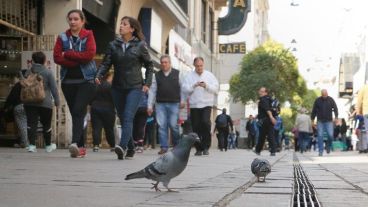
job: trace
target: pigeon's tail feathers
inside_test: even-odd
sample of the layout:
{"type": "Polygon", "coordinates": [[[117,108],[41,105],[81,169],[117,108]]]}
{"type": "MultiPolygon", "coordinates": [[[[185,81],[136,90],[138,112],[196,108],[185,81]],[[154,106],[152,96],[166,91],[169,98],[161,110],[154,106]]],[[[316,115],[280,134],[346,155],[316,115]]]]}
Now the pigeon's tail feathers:
{"type": "Polygon", "coordinates": [[[144,169],[139,171],[138,171],[130,174],[125,177],[125,180],[128,180],[141,178],[145,178],[146,174],[144,169]]]}

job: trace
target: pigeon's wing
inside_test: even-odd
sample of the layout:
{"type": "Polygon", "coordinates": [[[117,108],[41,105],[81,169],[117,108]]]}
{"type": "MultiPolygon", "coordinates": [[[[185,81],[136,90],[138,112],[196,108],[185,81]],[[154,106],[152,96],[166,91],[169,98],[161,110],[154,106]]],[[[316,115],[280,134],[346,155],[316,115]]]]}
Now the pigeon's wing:
{"type": "Polygon", "coordinates": [[[256,160],[255,158],[251,164],[251,170],[253,174],[256,174],[258,172],[260,160],[256,158],[256,160]]]}
{"type": "Polygon", "coordinates": [[[159,181],[161,179],[159,178],[169,174],[170,174],[170,171],[172,168],[173,163],[174,165],[175,159],[172,153],[173,152],[169,152],[159,157],[157,160],[146,167],[145,169],[147,176],[147,178],[159,181]]]}

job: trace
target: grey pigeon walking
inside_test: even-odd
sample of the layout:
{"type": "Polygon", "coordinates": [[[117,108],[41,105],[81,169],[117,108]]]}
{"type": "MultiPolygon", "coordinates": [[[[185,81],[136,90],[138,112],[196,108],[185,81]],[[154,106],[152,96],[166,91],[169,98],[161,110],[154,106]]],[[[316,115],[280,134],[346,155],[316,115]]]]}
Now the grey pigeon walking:
{"type": "Polygon", "coordinates": [[[257,177],[259,183],[260,181],[259,177],[263,177],[263,182],[265,182],[265,179],[267,175],[271,172],[271,166],[268,160],[264,159],[255,158],[252,163],[251,166],[251,170],[253,174],[257,177]]]}
{"type": "Polygon", "coordinates": [[[199,142],[199,136],[195,133],[191,133],[183,136],[177,146],[172,150],[159,157],[156,161],[150,164],[143,169],[134,173],[127,175],[125,179],[126,180],[141,178],[145,178],[157,181],[156,183],[152,183],[153,185],[152,190],[153,188],[157,191],[161,191],[158,187],[159,182],[162,182],[164,187],[166,187],[169,192],[173,192],[175,190],[169,189],[168,185],[171,179],[179,175],[186,168],[189,158],[191,148],[195,142],[199,142]]]}

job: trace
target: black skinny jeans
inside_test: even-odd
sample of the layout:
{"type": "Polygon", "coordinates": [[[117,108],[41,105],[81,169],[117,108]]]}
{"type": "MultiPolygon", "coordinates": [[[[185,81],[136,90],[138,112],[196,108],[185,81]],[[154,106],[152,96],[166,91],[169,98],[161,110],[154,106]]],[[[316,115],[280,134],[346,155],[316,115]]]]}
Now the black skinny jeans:
{"type": "Polygon", "coordinates": [[[85,83],[71,84],[62,84],[62,90],[68,105],[71,114],[72,120],[72,143],[77,143],[78,147],[84,147],[83,129],[84,119],[87,112],[87,107],[90,103],[93,98],[94,98],[96,90],[96,86],[94,83],[86,82],[85,83]]]}
{"type": "Polygon", "coordinates": [[[93,145],[100,145],[101,143],[101,139],[102,129],[104,129],[106,139],[111,148],[112,147],[116,146],[115,145],[114,124],[115,125],[116,114],[114,109],[106,108],[91,108],[91,121],[92,127],[93,145]]]}
{"type": "Polygon", "coordinates": [[[211,144],[211,120],[210,122],[211,111],[212,107],[208,106],[209,107],[199,108],[191,108],[190,111],[190,115],[192,126],[193,132],[197,133],[200,139],[200,143],[195,143],[196,150],[199,151],[208,150],[211,144]]]}
{"type": "Polygon", "coordinates": [[[27,129],[29,142],[31,145],[35,145],[35,141],[37,137],[37,132],[39,119],[43,127],[43,136],[46,147],[47,146],[51,144],[51,131],[52,109],[44,107],[34,106],[24,105],[25,111],[26,111],[27,121],[27,129]]]}

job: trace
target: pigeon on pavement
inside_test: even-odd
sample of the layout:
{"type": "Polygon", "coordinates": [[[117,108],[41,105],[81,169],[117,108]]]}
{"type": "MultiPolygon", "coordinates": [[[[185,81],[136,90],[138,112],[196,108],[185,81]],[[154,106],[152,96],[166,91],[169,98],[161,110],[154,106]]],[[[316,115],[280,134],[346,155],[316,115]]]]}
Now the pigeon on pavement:
{"type": "Polygon", "coordinates": [[[263,177],[263,182],[265,182],[265,179],[267,175],[271,172],[271,166],[268,160],[264,159],[255,158],[252,163],[251,166],[251,170],[253,174],[257,177],[259,183],[260,181],[259,177],[263,177]]]}
{"type": "Polygon", "coordinates": [[[191,148],[195,142],[199,142],[199,136],[195,133],[191,133],[183,136],[180,140],[177,146],[176,146],[170,151],[161,156],[154,162],[150,164],[143,169],[134,173],[132,173],[126,176],[125,180],[135,179],[140,178],[145,178],[157,181],[156,183],[152,183],[153,185],[152,190],[153,188],[157,191],[161,191],[158,187],[159,182],[162,182],[164,187],[166,187],[169,192],[174,192],[174,190],[170,189],[168,185],[171,179],[179,175],[186,168],[189,158],[191,148]]]}

